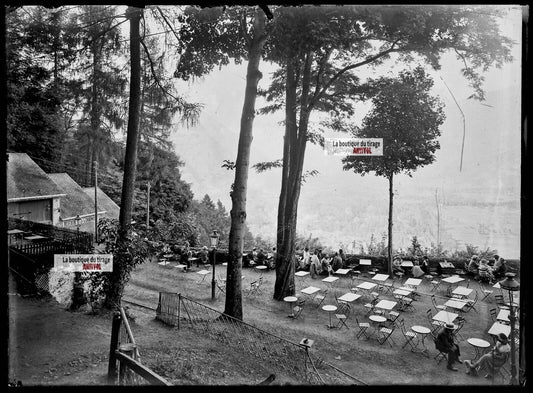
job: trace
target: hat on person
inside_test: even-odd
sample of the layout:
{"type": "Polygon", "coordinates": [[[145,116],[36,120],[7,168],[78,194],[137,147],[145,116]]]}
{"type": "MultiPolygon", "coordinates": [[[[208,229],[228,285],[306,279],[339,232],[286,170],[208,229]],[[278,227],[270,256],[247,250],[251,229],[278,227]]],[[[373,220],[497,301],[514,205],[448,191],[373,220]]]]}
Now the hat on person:
{"type": "Polygon", "coordinates": [[[447,323],[445,326],[445,328],[449,330],[453,330],[455,329],[455,325],[453,324],[447,323]]]}
{"type": "Polygon", "coordinates": [[[207,245],[206,247],[204,244],[203,249],[207,249],[207,245]]]}
{"type": "Polygon", "coordinates": [[[497,339],[499,341],[503,344],[507,344],[508,343],[508,339],[504,332],[502,332],[498,334],[497,339]]]}

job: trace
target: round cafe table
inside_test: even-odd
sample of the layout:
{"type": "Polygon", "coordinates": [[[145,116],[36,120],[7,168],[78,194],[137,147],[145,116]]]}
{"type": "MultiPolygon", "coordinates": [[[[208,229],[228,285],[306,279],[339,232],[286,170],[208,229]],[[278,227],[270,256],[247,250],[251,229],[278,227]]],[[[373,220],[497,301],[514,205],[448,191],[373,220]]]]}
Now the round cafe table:
{"type": "Polygon", "coordinates": [[[331,314],[337,310],[337,306],[331,305],[326,305],[322,306],[322,308],[324,311],[328,312],[329,316],[329,325],[326,326],[330,329],[334,328],[334,327],[331,323],[331,314]]]}
{"type": "Polygon", "coordinates": [[[261,278],[263,275],[263,271],[267,269],[267,266],[265,265],[257,265],[256,264],[255,269],[259,271],[260,275],[261,278]]]}
{"type": "Polygon", "coordinates": [[[288,296],[283,299],[283,300],[288,303],[290,308],[291,314],[286,317],[293,318],[294,318],[293,305],[292,307],[293,303],[294,303],[298,301],[298,298],[294,296],[288,296]]]}
{"type": "Polygon", "coordinates": [[[421,343],[423,348],[419,351],[429,357],[429,353],[427,348],[425,344],[425,340],[426,336],[432,331],[430,329],[424,326],[416,325],[415,325],[410,328],[415,332],[423,338],[419,341],[421,343]]]}
{"type": "Polygon", "coordinates": [[[469,338],[468,337],[467,342],[474,347],[476,355],[473,361],[477,360],[480,356],[482,352],[483,349],[490,347],[490,343],[482,339],[476,338],[469,338]]]}
{"type": "Polygon", "coordinates": [[[387,318],[383,316],[372,314],[374,315],[370,315],[369,318],[371,321],[375,323],[375,324],[374,330],[377,335],[378,328],[380,323],[382,323],[386,322],[387,318]]]}

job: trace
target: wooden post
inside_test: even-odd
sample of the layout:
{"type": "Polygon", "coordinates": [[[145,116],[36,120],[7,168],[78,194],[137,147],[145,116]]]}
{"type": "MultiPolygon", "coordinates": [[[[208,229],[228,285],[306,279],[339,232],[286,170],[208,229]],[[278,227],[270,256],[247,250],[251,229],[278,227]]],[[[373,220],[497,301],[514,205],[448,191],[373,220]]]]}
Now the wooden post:
{"type": "MultiPolygon", "coordinates": [[[[127,379],[131,376],[133,376],[129,369],[128,365],[124,362],[121,361],[119,364],[119,385],[123,385],[127,379]]],[[[136,344],[132,343],[124,343],[119,346],[119,352],[123,353],[132,358],[136,361],[136,344]]]]}
{"type": "Polygon", "coordinates": [[[150,182],[148,182],[147,185],[147,207],[146,224],[146,228],[148,231],[149,226],[149,222],[150,206],[150,182]]]}
{"type": "Polygon", "coordinates": [[[121,319],[120,312],[116,311],[113,315],[112,326],[111,338],[109,358],[108,371],[108,383],[114,385],[117,374],[117,369],[115,353],[117,349],[118,345],[120,331],[121,319]]]}
{"type": "Polygon", "coordinates": [[[179,331],[180,323],[180,313],[181,297],[181,293],[178,293],[178,308],[177,325],[179,331]]]}

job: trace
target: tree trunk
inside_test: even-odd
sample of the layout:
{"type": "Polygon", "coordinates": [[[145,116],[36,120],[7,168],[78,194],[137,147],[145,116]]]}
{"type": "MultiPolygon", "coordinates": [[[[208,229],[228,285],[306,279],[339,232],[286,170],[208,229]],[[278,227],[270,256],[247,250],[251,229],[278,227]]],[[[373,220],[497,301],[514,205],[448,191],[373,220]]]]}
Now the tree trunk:
{"type": "Polygon", "coordinates": [[[393,216],[393,175],[392,173],[388,176],[389,184],[389,206],[388,229],[388,274],[391,275],[392,273],[392,238],[393,216]]]}
{"type": "Polygon", "coordinates": [[[257,7],[254,22],[253,37],[250,44],[245,93],[243,108],[241,118],[240,133],[235,171],[235,178],[231,195],[232,200],[231,219],[231,225],[229,237],[229,259],[227,267],[226,296],[224,313],[241,320],[243,316],[242,309],[242,290],[241,286],[242,268],[242,257],[244,241],[246,214],[246,206],[247,184],[249,168],[250,149],[253,137],[253,123],[255,115],[255,105],[257,94],[257,87],[262,75],[259,69],[259,65],[265,40],[265,17],[262,11],[257,7]]]}
{"type": "Polygon", "coordinates": [[[282,184],[278,209],[277,253],[276,268],[276,279],[273,298],[281,301],[284,297],[295,294],[294,275],[296,265],[295,246],[297,219],[297,212],[307,137],[308,120],[310,111],[307,105],[309,77],[310,73],[310,59],[308,55],[304,68],[302,84],[303,84],[299,125],[296,124],[296,92],[298,84],[295,64],[289,60],[287,65],[286,102],[285,108],[286,114],[286,123],[284,141],[282,184]]]}
{"type": "Polygon", "coordinates": [[[140,44],[139,26],[142,10],[133,7],[129,7],[126,14],[130,19],[130,58],[131,66],[130,89],[129,107],[126,148],[125,156],[123,181],[119,220],[121,229],[125,230],[131,222],[133,202],[134,184],[136,174],[139,126],[140,116],[140,91],[141,83],[140,44]]]}
{"type": "MultiPolygon", "coordinates": [[[[133,204],[134,184],[136,175],[137,153],[140,113],[141,68],[140,59],[140,36],[139,34],[142,9],[132,7],[128,7],[126,15],[130,20],[130,57],[131,67],[130,88],[129,109],[123,183],[120,209],[119,222],[120,226],[119,235],[123,239],[127,233],[127,229],[131,222],[131,217],[133,204]]],[[[111,287],[106,297],[105,306],[108,308],[116,308],[120,303],[125,284],[124,280],[126,267],[121,265],[121,263],[115,263],[113,267],[113,271],[110,275],[111,287]]]]}

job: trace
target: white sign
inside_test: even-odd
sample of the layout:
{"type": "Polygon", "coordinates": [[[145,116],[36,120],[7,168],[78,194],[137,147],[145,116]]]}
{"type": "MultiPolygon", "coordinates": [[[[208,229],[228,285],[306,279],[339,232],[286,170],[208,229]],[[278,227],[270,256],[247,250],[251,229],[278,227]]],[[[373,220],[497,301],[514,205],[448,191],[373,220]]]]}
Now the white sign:
{"type": "Polygon", "coordinates": [[[324,155],[345,156],[383,156],[383,138],[326,138],[324,145],[324,155]]]}
{"type": "Polygon", "coordinates": [[[54,254],[54,271],[73,272],[112,272],[113,262],[113,254],[54,254]]]}

